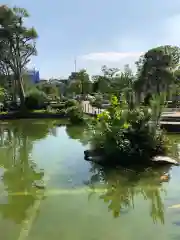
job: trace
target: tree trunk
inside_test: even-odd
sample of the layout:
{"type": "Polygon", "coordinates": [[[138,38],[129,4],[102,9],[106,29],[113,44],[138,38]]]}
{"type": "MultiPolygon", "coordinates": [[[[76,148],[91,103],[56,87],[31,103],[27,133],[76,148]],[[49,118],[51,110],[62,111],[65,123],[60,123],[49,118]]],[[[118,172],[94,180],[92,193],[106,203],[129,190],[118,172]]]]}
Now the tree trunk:
{"type": "Polygon", "coordinates": [[[25,107],[25,94],[24,90],[23,81],[21,75],[22,74],[17,74],[16,77],[18,85],[18,90],[20,101],[20,105],[21,109],[24,109],[25,107]]]}

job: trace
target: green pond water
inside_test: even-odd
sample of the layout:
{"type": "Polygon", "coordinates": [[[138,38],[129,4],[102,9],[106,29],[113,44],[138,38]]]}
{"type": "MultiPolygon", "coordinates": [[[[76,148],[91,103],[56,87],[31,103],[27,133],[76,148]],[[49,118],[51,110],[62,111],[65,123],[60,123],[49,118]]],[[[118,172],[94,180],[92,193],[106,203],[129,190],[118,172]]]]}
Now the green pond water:
{"type": "MultiPolygon", "coordinates": [[[[84,129],[66,125],[52,120],[20,120],[0,123],[0,184],[0,239],[5,240],[99,240],[139,240],[180,239],[180,208],[170,208],[171,205],[180,204],[180,167],[161,169],[154,171],[148,170],[138,173],[127,170],[105,171],[84,160],[84,150],[88,148],[82,137],[84,129]],[[170,178],[169,182],[161,183],[159,179],[164,171],[169,172],[170,178]]],[[[171,137],[176,143],[180,142],[180,136],[171,137]]]]}

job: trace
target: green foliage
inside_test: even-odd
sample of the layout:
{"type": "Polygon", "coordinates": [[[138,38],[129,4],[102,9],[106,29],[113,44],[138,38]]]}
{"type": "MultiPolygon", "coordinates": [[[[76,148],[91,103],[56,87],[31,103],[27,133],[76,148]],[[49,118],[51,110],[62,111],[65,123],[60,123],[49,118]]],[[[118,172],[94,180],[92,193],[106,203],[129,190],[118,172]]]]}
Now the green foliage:
{"type": "Polygon", "coordinates": [[[60,86],[55,84],[50,83],[46,82],[48,83],[39,83],[37,84],[37,88],[42,91],[49,97],[53,100],[53,99],[57,99],[60,95],[60,86]]]}
{"type": "MultiPolygon", "coordinates": [[[[71,122],[71,123],[75,124],[82,123],[84,120],[83,110],[80,104],[75,100],[71,99],[72,100],[66,100],[68,101],[57,104],[53,104],[49,105],[49,109],[45,110],[43,110],[43,113],[52,113],[59,114],[68,118],[71,122]]],[[[42,112],[42,110],[38,111],[36,109],[36,112],[42,112]]]]}
{"type": "Polygon", "coordinates": [[[69,94],[81,94],[82,90],[82,85],[80,81],[78,80],[71,80],[68,85],[68,86],[67,90],[69,94]]]}
{"type": "Polygon", "coordinates": [[[98,93],[100,94],[95,94],[93,99],[90,100],[91,105],[94,107],[101,108],[103,103],[103,98],[102,94],[98,93]]]}
{"type": "Polygon", "coordinates": [[[158,126],[160,119],[161,115],[163,111],[166,107],[167,106],[166,99],[166,93],[162,93],[159,95],[152,95],[152,98],[150,102],[151,116],[151,118],[156,128],[157,125],[158,126]]]}
{"type": "Polygon", "coordinates": [[[5,89],[1,87],[0,88],[0,102],[4,102],[6,96],[5,91],[5,89]]]}
{"type": "Polygon", "coordinates": [[[28,110],[39,109],[46,107],[47,103],[46,104],[47,100],[47,97],[45,93],[36,89],[35,90],[29,91],[27,94],[27,95],[25,99],[25,105],[28,110]]]}
{"type": "Polygon", "coordinates": [[[71,73],[70,77],[69,75],[68,91],[69,93],[80,94],[86,95],[87,94],[92,92],[92,83],[89,78],[89,76],[85,69],[81,69],[80,71],[71,73]]]}
{"type": "Polygon", "coordinates": [[[68,100],[65,102],[65,108],[69,108],[70,107],[76,106],[78,103],[76,100],[72,99],[68,100]]]}
{"type": "Polygon", "coordinates": [[[66,115],[69,119],[71,123],[75,124],[82,123],[84,120],[83,111],[82,107],[78,104],[76,106],[72,106],[66,109],[66,115]]]}
{"type": "Polygon", "coordinates": [[[52,104],[49,106],[53,109],[61,110],[65,108],[65,103],[61,102],[63,103],[54,104],[52,104]]]}
{"type": "Polygon", "coordinates": [[[33,110],[33,113],[38,113],[42,114],[40,113],[45,114],[56,114],[64,116],[66,116],[66,109],[60,109],[62,110],[56,109],[48,108],[50,109],[46,108],[48,109],[43,109],[33,110]]]}
{"type": "Polygon", "coordinates": [[[22,105],[24,105],[25,95],[22,76],[23,75],[23,71],[26,67],[27,63],[30,61],[30,57],[37,54],[35,42],[38,36],[36,31],[33,27],[31,28],[27,28],[24,23],[26,18],[30,17],[28,13],[25,8],[16,8],[18,7],[10,8],[6,7],[5,12],[3,9],[3,15],[0,20],[1,24],[0,35],[0,68],[5,76],[9,74],[9,73],[13,73],[14,77],[14,81],[16,81],[16,89],[14,87],[14,91],[16,90],[16,94],[19,94],[20,99],[22,105]]]}
{"type": "Polygon", "coordinates": [[[7,115],[9,113],[7,112],[3,112],[5,111],[1,112],[0,111],[0,115],[7,115]]]}
{"type": "Polygon", "coordinates": [[[175,46],[164,45],[166,46],[162,46],[155,48],[151,49],[148,51],[142,56],[140,58],[138,62],[136,62],[137,68],[137,78],[135,83],[135,87],[137,91],[139,91],[148,92],[149,90],[154,93],[158,93],[159,94],[162,90],[164,91],[168,91],[168,86],[169,86],[176,83],[176,78],[174,74],[174,70],[175,70],[179,63],[180,57],[180,48],[175,46]]]}
{"type": "Polygon", "coordinates": [[[154,108],[150,109],[147,107],[137,106],[133,109],[129,109],[127,102],[124,100],[119,104],[117,97],[113,96],[111,100],[111,107],[107,110],[98,115],[96,122],[91,126],[92,134],[90,140],[92,148],[98,150],[105,158],[105,163],[110,164],[121,164],[126,163],[127,159],[130,159],[135,164],[138,162],[145,162],[149,160],[154,156],[158,154],[165,154],[168,149],[165,144],[167,140],[157,124],[156,118],[159,118],[159,114],[154,113],[154,108]],[[155,121],[155,123],[150,121],[155,121]]]}

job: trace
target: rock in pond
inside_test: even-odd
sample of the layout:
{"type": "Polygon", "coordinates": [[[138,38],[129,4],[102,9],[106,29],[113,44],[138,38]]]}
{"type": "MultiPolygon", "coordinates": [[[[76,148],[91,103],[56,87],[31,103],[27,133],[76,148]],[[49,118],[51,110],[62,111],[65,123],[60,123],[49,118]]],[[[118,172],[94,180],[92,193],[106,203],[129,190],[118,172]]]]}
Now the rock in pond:
{"type": "Polygon", "coordinates": [[[85,160],[89,161],[93,161],[95,163],[100,163],[102,158],[99,153],[100,152],[98,152],[95,150],[85,150],[84,152],[84,156],[85,160]]]}
{"type": "MultiPolygon", "coordinates": [[[[174,165],[179,166],[180,164],[179,162],[172,158],[167,156],[156,156],[152,158],[152,163],[154,164],[165,165],[169,164],[167,165],[174,165]]],[[[101,163],[102,158],[100,152],[95,150],[85,150],[84,153],[85,160],[90,161],[92,161],[96,163],[101,163]]]]}
{"type": "Polygon", "coordinates": [[[164,165],[164,164],[168,164],[177,165],[178,167],[179,164],[176,160],[171,158],[167,156],[155,156],[155,158],[154,156],[152,160],[154,163],[158,163],[164,165]]]}

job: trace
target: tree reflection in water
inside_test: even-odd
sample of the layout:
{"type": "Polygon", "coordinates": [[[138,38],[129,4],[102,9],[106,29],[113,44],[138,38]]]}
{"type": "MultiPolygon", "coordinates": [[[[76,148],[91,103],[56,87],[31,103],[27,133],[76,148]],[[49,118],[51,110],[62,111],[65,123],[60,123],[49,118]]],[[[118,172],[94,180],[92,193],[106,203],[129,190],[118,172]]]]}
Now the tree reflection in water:
{"type": "MultiPolygon", "coordinates": [[[[150,204],[150,215],[154,223],[160,222],[163,225],[165,221],[164,216],[164,205],[161,196],[161,192],[165,192],[161,181],[160,180],[160,176],[165,172],[167,172],[167,168],[159,169],[155,171],[150,169],[138,172],[130,170],[124,169],[108,170],[101,168],[96,165],[92,165],[92,170],[91,168],[92,176],[90,181],[86,182],[90,188],[94,189],[98,182],[103,182],[103,189],[105,183],[106,191],[98,197],[105,202],[108,206],[108,210],[112,212],[115,218],[119,217],[121,213],[126,212],[131,209],[135,208],[135,202],[134,200],[137,195],[141,195],[145,200],[149,200],[150,204]]],[[[90,194],[89,199],[95,192],[90,194]]]]}
{"type": "Polygon", "coordinates": [[[88,140],[86,139],[88,139],[86,135],[88,134],[88,129],[87,125],[82,125],[78,126],[69,124],[69,125],[66,126],[66,132],[67,134],[71,139],[78,140],[84,145],[87,145],[88,144],[88,140]]]}
{"type": "MultiPolygon", "coordinates": [[[[27,213],[29,209],[33,205],[40,194],[34,184],[37,181],[43,181],[44,174],[42,170],[38,170],[37,165],[33,161],[31,154],[33,146],[33,142],[41,139],[45,137],[49,132],[49,130],[52,126],[52,121],[50,122],[23,120],[25,121],[15,121],[9,122],[6,126],[5,124],[1,125],[0,129],[1,133],[0,150],[0,165],[4,170],[2,180],[4,187],[7,192],[7,199],[5,204],[2,204],[0,198],[0,211],[5,218],[10,218],[17,223],[21,223],[26,217],[27,213]]],[[[43,191],[40,192],[43,194],[43,191]]]]}

